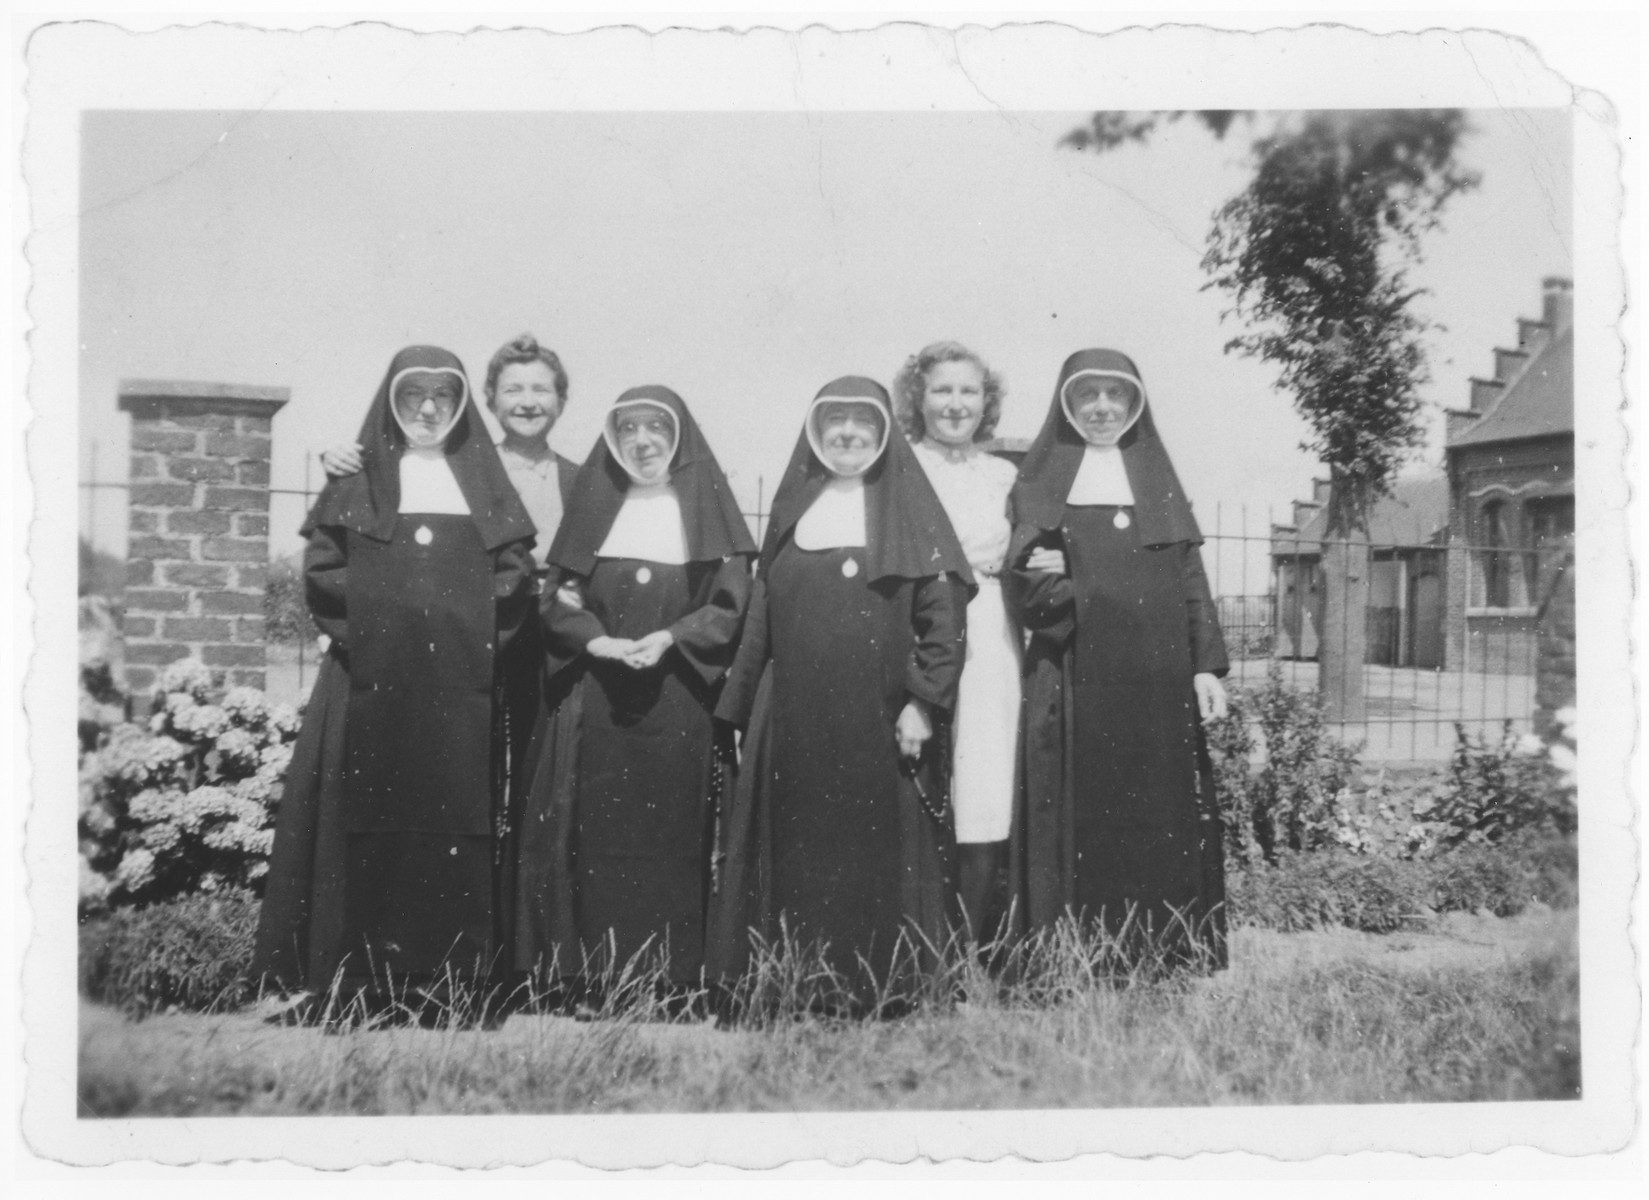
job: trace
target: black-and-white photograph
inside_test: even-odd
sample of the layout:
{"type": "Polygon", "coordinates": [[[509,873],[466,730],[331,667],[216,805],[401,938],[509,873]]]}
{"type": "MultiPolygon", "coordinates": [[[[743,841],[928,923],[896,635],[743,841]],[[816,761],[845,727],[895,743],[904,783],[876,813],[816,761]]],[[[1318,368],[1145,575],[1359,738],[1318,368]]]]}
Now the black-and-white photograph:
{"type": "MultiPolygon", "coordinates": [[[[78,52],[116,72],[210,71],[202,103],[90,95],[34,141],[73,131],[33,216],[74,264],[56,359],[67,387],[29,397],[63,410],[30,449],[74,502],[50,543],[41,646],[74,620],[78,690],[41,741],[29,835],[37,920],[64,934],[51,977],[76,1127],[90,1138],[139,1118],[385,1117],[1198,1110],[1200,1122],[1272,1106],[1338,1106],[1346,1127],[1433,1112],[1506,1114],[1502,1144],[1538,1144],[1546,1113],[1621,1102],[1618,1065],[1582,1005],[1583,923],[1624,942],[1632,848],[1593,855],[1587,829],[1620,817],[1630,714],[1587,725],[1608,698],[1629,695],[1619,426],[1618,280],[1576,247],[1586,222],[1613,238],[1618,212],[1577,182],[1578,159],[1610,136],[1580,100],[1483,101],[1486,84],[1291,104],[1144,84],[1144,60],[1222,77],[1237,50],[1210,32],[938,31],[909,26],[868,33],[625,34],[577,45],[530,31],[420,37],[381,27],[314,33],[41,29],[29,51],[37,79],[61,80],[78,52]],[[535,68],[549,96],[489,104],[484,84],[535,68]],[[277,87],[265,105],[222,83],[225,61],[277,87]],[[328,74],[368,61],[378,73],[326,104],[328,74]],[[659,72],[634,96],[595,75],[659,72]],[[935,74],[976,95],[919,99],[935,74]],[[704,91],[657,100],[687,70],[704,91]],[[753,96],[727,102],[721,71],[753,96]]],[[[1326,29],[1293,42],[1359,79],[1394,62],[1515,74],[1515,44],[1378,46],[1326,29]]],[[[1252,71],[1291,51],[1263,38],[1239,51],[1252,71]]]]}

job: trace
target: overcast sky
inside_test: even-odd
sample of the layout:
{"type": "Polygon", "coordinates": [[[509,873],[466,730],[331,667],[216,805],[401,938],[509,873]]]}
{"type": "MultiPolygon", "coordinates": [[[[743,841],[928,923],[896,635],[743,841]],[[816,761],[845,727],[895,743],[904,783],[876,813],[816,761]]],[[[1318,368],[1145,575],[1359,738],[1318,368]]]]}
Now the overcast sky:
{"type": "MultiPolygon", "coordinates": [[[[829,378],[852,371],[889,381],[905,357],[930,340],[955,337],[978,350],[1008,381],[1002,434],[1031,436],[1044,416],[1062,358],[1087,345],[1119,347],[1140,364],[1163,435],[1205,527],[1231,529],[1246,504],[1253,533],[1307,491],[1315,466],[1297,447],[1305,431],[1264,367],[1222,354],[1224,296],[1203,290],[1199,265],[1212,211],[1246,180],[1243,131],[1221,143],[1189,123],[1103,158],[1057,146],[1082,113],[555,114],[89,112],[82,123],[82,472],[95,442],[99,477],[123,480],[128,419],[114,405],[120,377],[157,377],[289,386],[293,400],[276,419],[274,486],[302,487],[306,455],[353,435],[389,359],[402,344],[430,341],[458,352],[478,389],[491,351],[524,330],[560,352],[572,379],[570,406],[551,441],[575,459],[586,456],[606,407],[627,386],[664,382],[687,399],[748,508],[782,470],[808,399],[829,378]]],[[[1463,406],[1469,376],[1492,370],[1492,347],[1512,341],[1518,315],[1538,316],[1542,276],[1571,273],[1569,116],[1558,109],[1478,112],[1462,155],[1483,173],[1483,188],[1453,204],[1418,273],[1425,311],[1448,328],[1432,340],[1433,406],[1463,406]]],[[[98,541],[118,551],[125,535],[121,494],[99,493],[98,541]]],[[[273,510],[276,550],[295,548],[301,503],[278,497],[273,510]]]]}

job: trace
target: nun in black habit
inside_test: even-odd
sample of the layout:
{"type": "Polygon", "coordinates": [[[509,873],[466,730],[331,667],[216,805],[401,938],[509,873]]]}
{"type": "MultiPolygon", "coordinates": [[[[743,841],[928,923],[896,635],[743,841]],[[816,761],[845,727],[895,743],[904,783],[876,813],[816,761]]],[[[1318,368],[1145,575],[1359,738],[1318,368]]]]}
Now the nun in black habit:
{"type": "Polygon", "coordinates": [[[1112,935],[1148,936],[1178,959],[1200,945],[1222,966],[1225,954],[1224,880],[1220,828],[1200,720],[1223,714],[1227,655],[1200,556],[1201,535],[1151,417],[1139,371],[1126,356],[1111,350],[1086,350],[1065,361],[1045,424],[1027,452],[1009,500],[1016,527],[1008,559],[1008,601],[1031,636],[1025,659],[1023,790],[1013,836],[1012,872],[1017,903],[1032,929],[1048,927],[1066,913],[1101,922],[1112,935]],[[1037,548],[1063,552],[1064,571],[1031,570],[1026,561],[1037,548]]]}
{"type": "Polygon", "coordinates": [[[511,486],[470,397],[462,364],[446,350],[416,345],[396,354],[370,406],[360,434],[364,469],[348,478],[329,480],[304,524],[306,596],[313,618],[331,641],[307,707],[281,801],[253,962],[253,974],[282,987],[323,993],[337,980],[345,994],[392,991],[451,973],[487,977],[502,944],[497,886],[501,744],[493,699],[498,651],[530,613],[532,524],[511,486]]]}
{"type": "Polygon", "coordinates": [[[802,946],[819,946],[838,981],[861,1003],[908,968],[924,942],[944,944],[954,910],[954,832],[945,790],[946,755],[934,737],[954,703],[964,652],[965,614],[973,582],[967,559],[921,466],[902,437],[893,436],[888,394],[872,380],[848,376],[826,386],[815,399],[775,497],[744,637],[717,715],[744,731],[737,791],[722,827],[722,860],[713,921],[712,975],[729,982],[746,970],[755,933],[771,946],[785,936],[802,946]]]}
{"type": "Polygon", "coordinates": [[[531,782],[518,823],[515,968],[562,979],[598,973],[646,951],[661,953],[671,981],[690,984],[702,978],[714,796],[723,772],[711,714],[735,651],[750,594],[750,562],[757,550],[728,483],[683,400],[667,388],[649,385],[624,392],[615,403],[595,448],[580,473],[547,561],[558,576],[542,600],[550,704],[528,757],[531,782]]]}

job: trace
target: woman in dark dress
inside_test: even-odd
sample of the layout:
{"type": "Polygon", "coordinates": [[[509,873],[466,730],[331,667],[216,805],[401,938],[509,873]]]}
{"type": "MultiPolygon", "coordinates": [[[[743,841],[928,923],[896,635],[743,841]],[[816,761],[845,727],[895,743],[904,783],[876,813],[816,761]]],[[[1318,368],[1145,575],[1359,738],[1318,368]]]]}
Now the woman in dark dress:
{"type": "Polygon", "coordinates": [[[724,476],[682,399],[664,387],[634,388],[620,396],[576,485],[547,561],[559,576],[542,600],[550,706],[529,754],[532,779],[518,823],[515,966],[553,978],[597,975],[646,951],[661,952],[671,981],[688,984],[701,979],[715,785],[721,774],[711,716],[724,674],[732,661],[750,594],[749,568],[756,548],[724,476]]]}
{"type": "Polygon", "coordinates": [[[909,964],[912,945],[943,944],[954,909],[954,833],[942,783],[946,757],[933,735],[954,702],[964,655],[965,612],[972,586],[971,569],[928,480],[903,437],[889,437],[893,419],[886,392],[872,380],[849,376],[826,386],[815,400],[775,497],[747,628],[718,715],[745,732],[735,801],[723,825],[725,859],[715,903],[713,973],[724,981],[738,977],[750,961],[752,930],[771,945],[785,935],[802,946],[819,945],[838,984],[861,1004],[909,964]]]}
{"type": "Polygon", "coordinates": [[[331,641],[304,718],[283,794],[253,962],[253,973],[279,986],[323,993],[337,981],[345,995],[426,984],[451,972],[485,979],[493,970],[501,939],[496,882],[502,750],[494,704],[496,654],[530,612],[532,524],[507,480],[469,395],[459,359],[434,347],[411,347],[395,355],[361,428],[363,470],[328,483],[304,524],[306,593],[315,620],[331,641]]]}
{"type": "MultiPolygon", "coordinates": [[[[526,332],[500,347],[489,360],[484,383],[485,400],[503,432],[498,451],[503,468],[535,527],[535,592],[547,573],[546,557],[568,503],[578,465],[550,447],[549,436],[567,405],[568,376],[558,355],[526,332]]],[[[543,648],[540,623],[528,620],[501,656],[499,674],[507,748],[505,768],[514,795],[527,784],[523,763],[531,734],[538,724],[543,701],[543,648]]],[[[328,476],[344,477],[361,471],[361,444],[333,446],[321,452],[319,459],[328,476]]]]}
{"type": "Polygon", "coordinates": [[[1009,552],[1009,600],[1031,637],[1026,656],[1023,795],[1014,833],[1015,891],[1031,928],[1046,928],[1067,913],[1098,921],[1137,950],[1147,935],[1176,959],[1202,946],[1219,966],[1225,957],[1223,851],[1200,720],[1223,714],[1227,656],[1200,556],[1201,536],[1151,417],[1143,383],[1132,361],[1113,350],[1087,350],[1066,360],[1046,422],[1025,456],[1010,499],[1017,528],[1009,552]],[[1063,550],[1066,571],[1029,570],[1027,557],[1039,546],[1063,550]]]}

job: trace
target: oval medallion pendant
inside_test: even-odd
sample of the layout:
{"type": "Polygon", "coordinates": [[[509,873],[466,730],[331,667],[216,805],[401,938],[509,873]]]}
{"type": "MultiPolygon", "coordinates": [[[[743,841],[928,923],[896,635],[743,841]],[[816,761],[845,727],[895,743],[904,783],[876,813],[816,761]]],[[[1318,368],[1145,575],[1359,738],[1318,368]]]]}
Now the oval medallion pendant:
{"type": "Polygon", "coordinates": [[[645,565],[637,569],[635,577],[638,583],[644,585],[650,582],[652,575],[651,569],[645,565]]]}
{"type": "Polygon", "coordinates": [[[860,570],[858,562],[850,557],[842,563],[841,570],[843,576],[850,579],[857,576],[860,570]]]}
{"type": "Polygon", "coordinates": [[[431,544],[433,540],[433,533],[428,526],[420,525],[414,533],[414,540],[420,545],[427,546],[431,544]]]}
{"type": "Polygon", "coordinates": [[[1126,529],[1132,524],[1130,514],[1123,510],[1119,510],[1115,515],[1113,521],[1114,526],[1119,529],[1126,529]]]}

